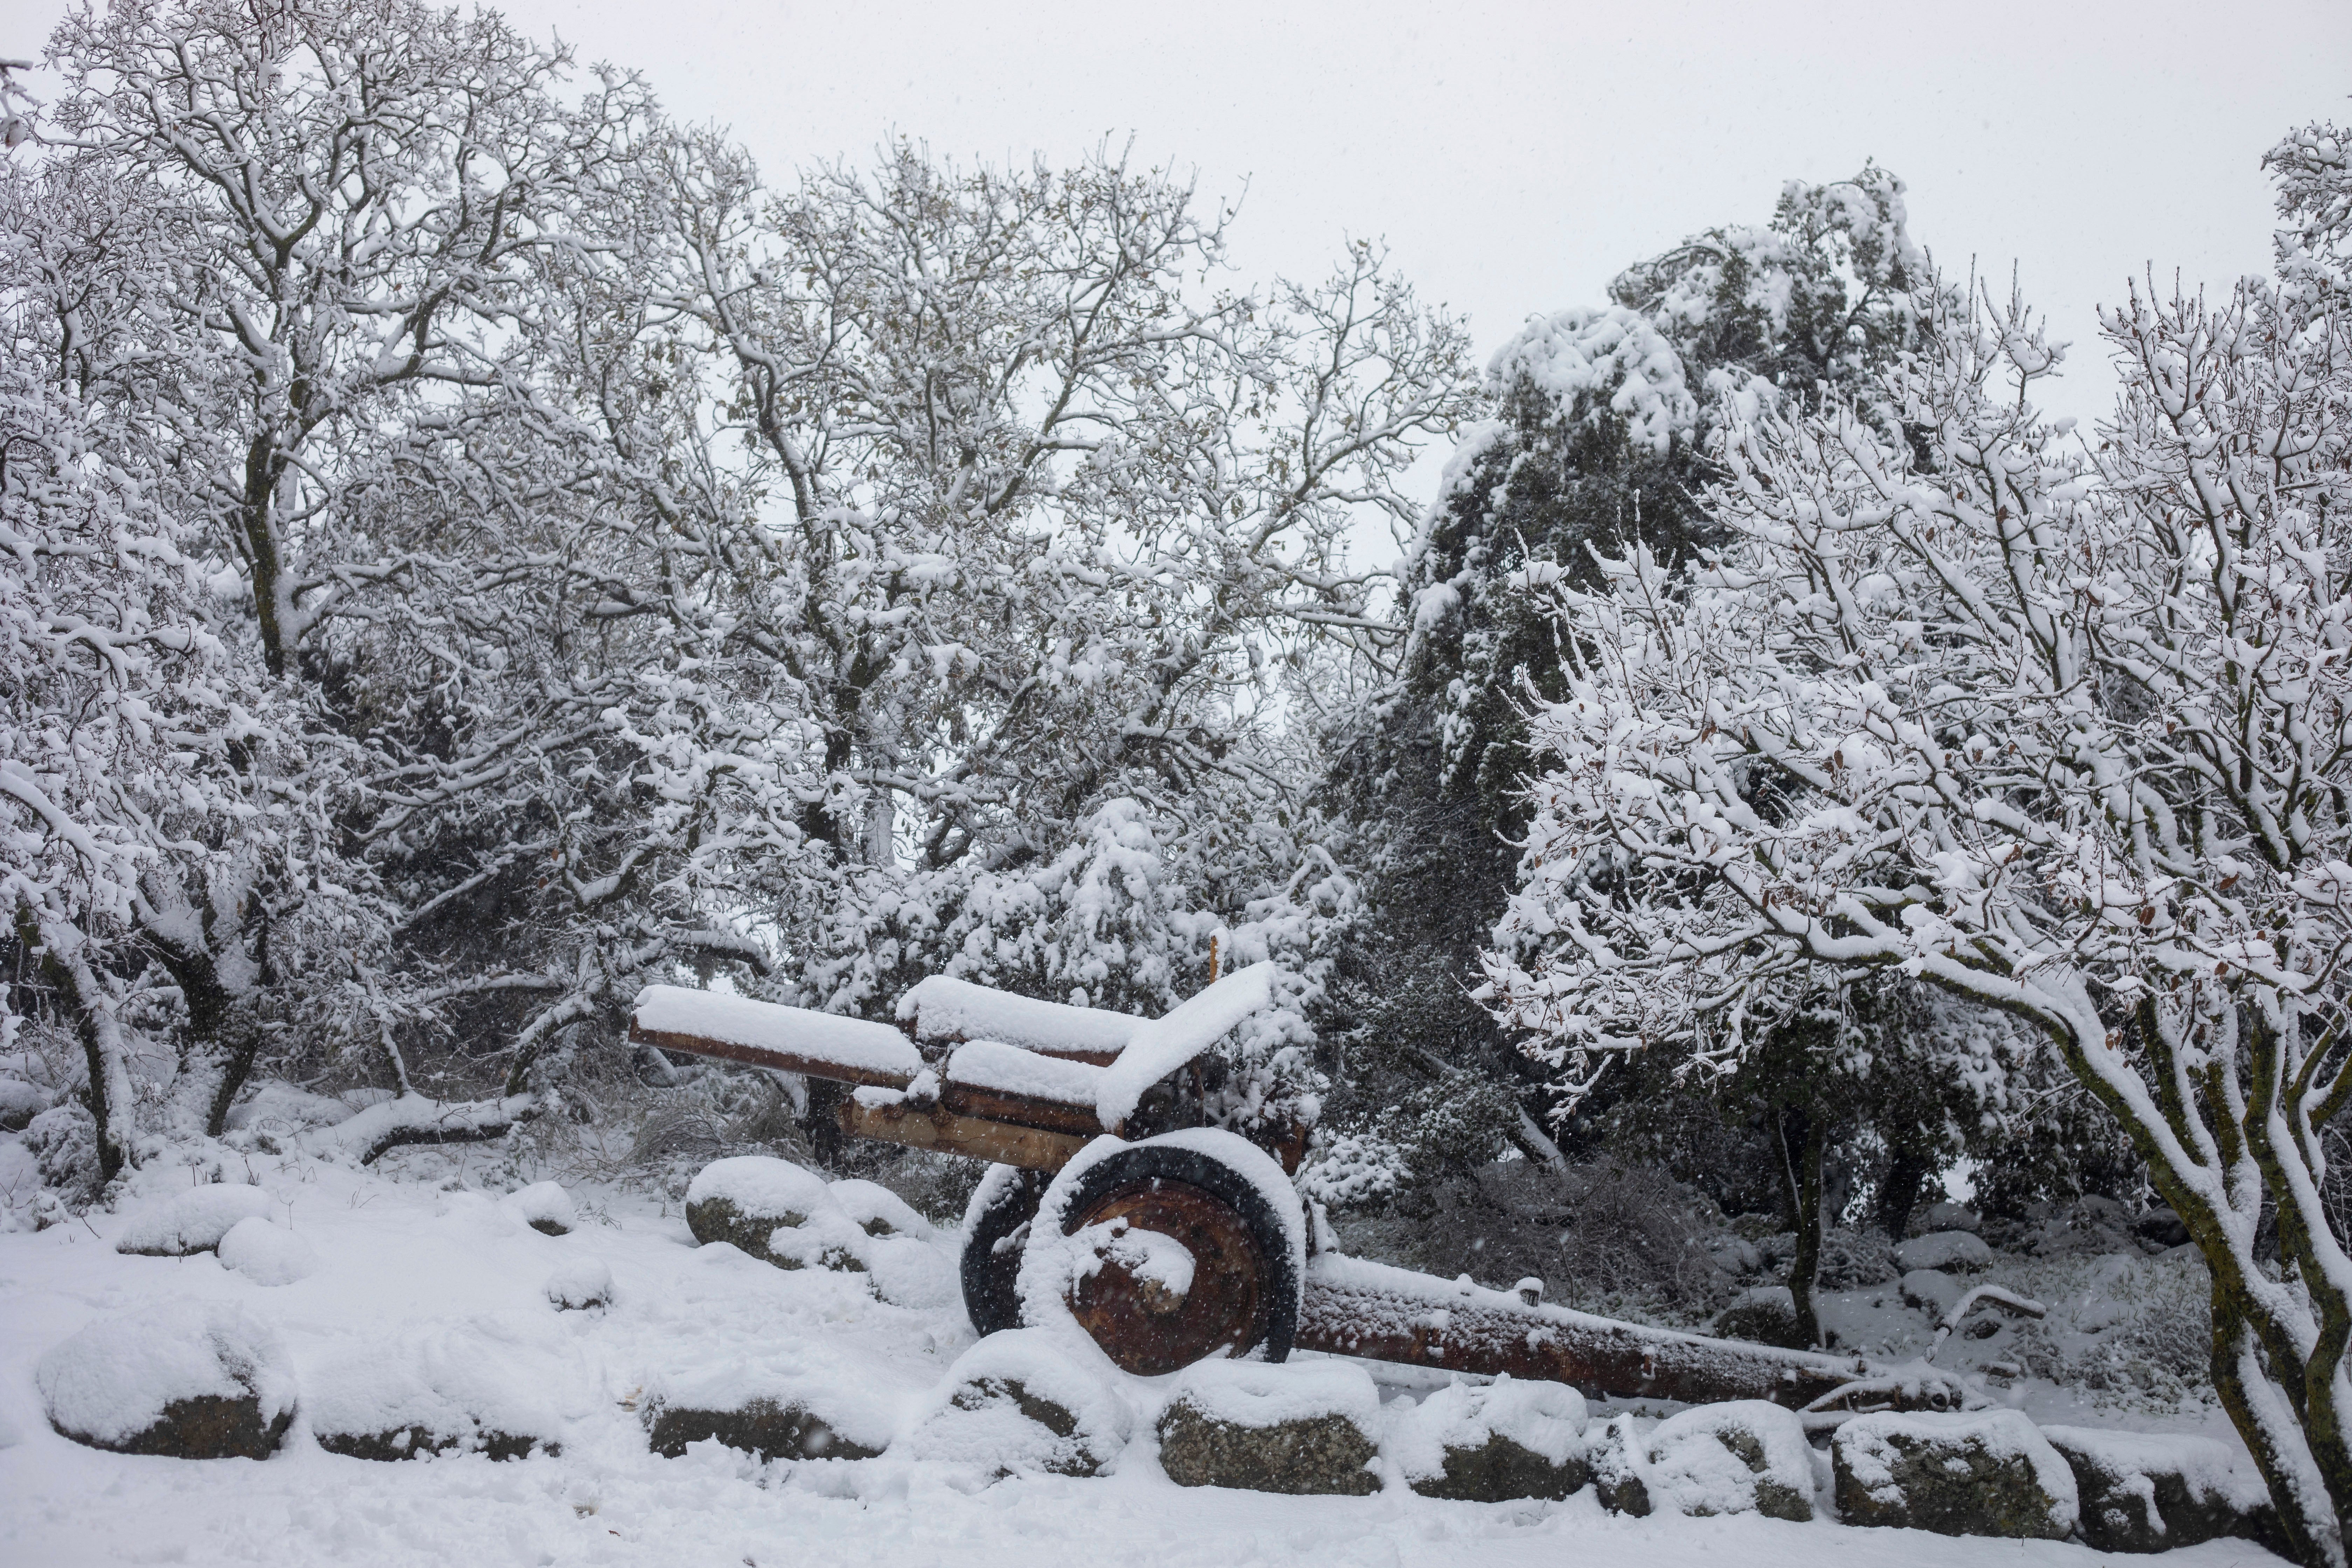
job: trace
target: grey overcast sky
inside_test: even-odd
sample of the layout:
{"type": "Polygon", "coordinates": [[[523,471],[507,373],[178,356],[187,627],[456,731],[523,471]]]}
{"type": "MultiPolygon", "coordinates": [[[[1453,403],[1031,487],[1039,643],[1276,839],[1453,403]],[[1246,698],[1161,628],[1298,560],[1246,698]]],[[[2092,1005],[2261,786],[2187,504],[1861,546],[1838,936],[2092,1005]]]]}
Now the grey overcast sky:
{"type": "MultiPolygon", "coordinates": [[[[1204,195],[1244,196],[1233,254],[1245,275],[1318,272],[1349,234],[1385,237],[1402,272],[1470,321],[1484,356],[1529,314],[1599,300],[1615,270],[1710,224],[1764,221],[1784,178],[1841,178],[1872,157],[1907,181],[1913,230],[1950,270],[1976,262],[2004,283],[2011,267],[2076,354],[2054,405],[2094,417],[2113,385],[2095,340],[2095,310],[2153,265],[2161,283],[2218,284],[2268,265],[2271,211],[2259,156],[2289,124],[2320,117],[2352,124],[2352,4],[2345,0],[2000,0],[1921,5],[1891,0],[1571,4],[1077,4],[1027,0],[952,5],[809,4],[803,0],[517,0],[499,8],[527,32],[560,32],[583,56],[638,68],[682,118],[729,124],[775,179],[807,159],[863,155],[895,132],[961,158],[1070,160],[1108,136],[1149,163],[1196,171],[1204,195]]],[[[32,54],[64,6],[54,0],[0,0],[0,53],[32,54]]]]}

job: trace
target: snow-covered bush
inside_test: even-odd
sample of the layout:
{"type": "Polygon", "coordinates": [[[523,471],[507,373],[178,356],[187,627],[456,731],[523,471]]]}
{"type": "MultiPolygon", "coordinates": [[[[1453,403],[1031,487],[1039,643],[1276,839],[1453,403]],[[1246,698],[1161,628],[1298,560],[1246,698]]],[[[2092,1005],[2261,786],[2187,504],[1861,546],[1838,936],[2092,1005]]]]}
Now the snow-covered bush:
{"type": "Polygon", "coordinates": [[[2352,1260],[2323,1213],[2320,1128],[2352,1098],[2336,967],[2346,942],[2352,845],[2341,566],[2352,495],[2352,321],[2343,313],[2347,172],[2335,132],[2314,128],[2273,152],[2284,180],[2278,280],[2247,279],[2220,301],[2133,294],[2104,321],[2124,383],[2116,415],[2092,445],[2036,412],[2033,388],[2058,361],[2021,303],[1960,305],[1917,279],[1923,346],[1862,395],[1759,414],[1724,433],[1726,481],[1709,493],[1723,542],[1686,577],[1638,549],[1603,563],[1598,586],[1559,586],[1570,625],[1563,692],[1533,718],[1541,756],[1523,878],[1486,963],[1493,1006],[1574,1099],[1612,1058],[1660,1048],[1700,1076],[1738,1070],[1764,1027],[1831,982],[1895,970],[2020,1021],[2127,1132],[2213,1271],[2213,1383],[2270,1481],[2298,1554],[2334,1561],[2335,1520],[2352,1490],[2334,1346],[2352,1322],[2352,1260]],[[2271,1205],[2298,1293],[2271,1280],[2255,1248],[2271,1205]]]}

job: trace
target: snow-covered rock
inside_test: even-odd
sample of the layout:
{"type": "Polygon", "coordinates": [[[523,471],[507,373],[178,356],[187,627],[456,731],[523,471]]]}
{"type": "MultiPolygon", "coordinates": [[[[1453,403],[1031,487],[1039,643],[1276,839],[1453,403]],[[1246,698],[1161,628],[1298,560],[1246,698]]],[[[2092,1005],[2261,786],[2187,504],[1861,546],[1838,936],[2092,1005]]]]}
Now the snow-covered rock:
{"type": "Polygon", "coordinates": [[[191,1458],[265,1458],[275,1449],[293,1414],[295,1384],[286,1352],[276,1331],[243,1307],[226,1302],[175,1301],[94,1322],[42,1356],[35,1377],[53,1427],[76,1442],[121,1452],[191,1458]]]}
{"type": "Polygon", "coordinates": [[[1786,1285],[1764,1285],[1744,1289],[1717,1315],[1709,1331],[1715,1336],[1788,1348],[1802,1348],[1807,1342],[1798,1329],[1792,1294],[1786,1285]]]}
{"type": "Polygon", "coordinates": [[[261,1286],[288,1285],[316,1273],[322,1264],[307,1240],[267,1217],[254,1215],[239,1221],[219,1238],[216,1253],[222,1264],[261,1286]]]}
{"type": "Polygon", "coordinates": [[[2024,1415],[2007,1409],[1959,1414],[1881,1414],[1858,1416],[1839,1428],[1832,1443],[1836,1502],[1848,1523],[1916,1528],[1950,1535],[1979,1535],[2063,1540],[2075,1527],[2078,1507],[2075,1479],[2063,1458],[2024,1415]]]}
{"type": "Polygon", "coordinates": [[[1644,1481],[1652,1509],[1697,1516],[1756,1513],[1801,1522],[1812,1519],[1815,1479],[1812,1452],[1801,1420],[1792,1412],[1765,1401],[1747,1400],[1695,1406],[1666,1419],[1651,1433],[1644,1447],[1644,1481]]]}
{"type": "Polygon", "coordinates": [[[983,1339],[959,1358],[901,1445],[910,1458],[984,1467],[994,1473],[1095,1475],[1109,1464],[1123,1448],[1132,1432],[1132,1416],[1124,1402],[1097,1370],[1072,1358],[1044,1331],[1021,1328],[983,1339]]]}
{"type": "Polygon", "coordinates": [[[1646,1424],[1631,1412],[1615,1414],[1599,1428],[1588,1433],[1585,1459],[1599,1500],[1606,1510],[1636,1517],[1647,1517],[1653,1507],[1647,1481],[1646,1424]]]}
{"type": "Polygon", "coordinates": [[[831,1184],[832,1195],[865,1238],[856,1249],[877,1295],[895,1305],[921,1309],[956,1305],[961,1299],[956,1237],[941,1234],[930,1222],[896,1194],[872,1182],[846,1178],[831,1184]]]}
{"type": "Polygon", "coordinates": [[[589,1386],[573,1352],[545,1325],[500,1317],[483,1317],[426,1324],[383,1340],[353,1336],[306,1371],[304,1409],[320,1447],[353,1458],[389,1460],[447,1451],[485,1451],[493,1458],[518,1458],[532,1451],[559,1452],[563,1430],[593,1408],[589,1386]]]}
{"type": "Polygon", "coordinates": [[[876,1183],[856,1179],[833,1181],[829,1191],[850,1219],[870,1237],[904,1236],[927,1239],[935,1230],[930,1222],[896,1194],[876,1183]]]}
{"type": "Polygon", "coordinates": [[[2284,1552],[2268,1489],[2229,1447],[2215,1440],[2189,1436],[2144,1434],[2050,1426],[2042,1434],[2064,1459],[2076,1482],[2079,1505],[2078,1531],[2084,1542],[2099,1552],[2151,1552],[2229,1536],[2256,1540],[2284,1552]]]}
{"type": "Polygon", "coordinates": [[[763,1368],[718,1364],[689,1375],[671,1375],[654,1385],[641,1408],[653,1451],[675,1458],[691,1444],[711,1440],[771,1459],[856,1459],[878,1456],[891,1441],[899,1413],[896,1401],[839,1377],[819,1377],[763,1368]]]}
{"type": "Polygon", "coordinates": [[[1945,1231],[1927,1234],[1905,1242],[1895,1249],[1896,1263],[1906,1273],[1918,1270],[1974,1271],[1990,1266],[1993,1255],[1984,1240],[1968,1231],[1945,1231]]]}
{"type": "Polygon", "coordinates": [[[1940,1269],[1922,1268],[1910,1270],[1902,1277],[1900,1288],[1904,1303],[1927,1311],[1939,1322],[1958,1302],[1968,1288],[1940,1269]]]}
{"type": "Polygon", "coordinates": [[[579,1310],[609,1306],[614,1300],[614,1290],[611,1268],[601,1257],[584,1256],[568,1260],[550,1276],[543,1289],[549,1300],[558,1310],[579,1310]]]}
{"type": "Polygon", "coordinates": [[[130,1255],[176,1257],[214,1249],[232,1227],[248,1217],[271,1215],[277,1206],[270,1195],[257,1187],[242,1184],[207,1184],[137,1213],[116,1238],[116,1251],[130,1255]]]}
{"type": "Polygon", "coordinates": [[[738,1156],[711,1163],[696,1176],[686,1196],[689,1228],[699,1243],[728,1242],[752,1257],[787,1269],[816,1267],[852,1272],[866,1271],[866,1236],[834,1195],[825,1179],[788,1161],[767,1156],[738,1156]]]}
{"type": "Polygon", "coordinates": [[[1915,1236],[1937,1232],[1955,1231],[1978,1232],[1981,1225],[1980,1216],[1973,1210],[1961,1204],[1946,1201],[1927,1205],[1916,1211],[1907,1228],[1915,1236]]]}
{"type": "Polygon", "coordinates": [[[1194,1363],[1179,1374],[1176,1391],[1157,1422],[1162,1468],[1179,1485],[1227,1487],[1281,1493],[1367,1494],[1380,1489],[1379,1477],[1367,1467],[1378,1452],[1379,1395],[1368,1373],[1351,1362],[1322,1361],[1274,1363],[1213,1359],[1194,1363]]]}
{"type": "Polygon", "coordinates": [[[551,1181],[531,1184],[506,1196],[501,1206],[533,1229],[549,1236],[566,1236],[579,1224],[571,1194],[560,1184],[551,1181]]]}
{"type": "Polygon", "coordinates": [[[34,1117],[49,1108],[53,1098],[47,1090],[35,1084],[15,1077],[0,1077],[0,1131],[16,1131],[23,1130],[34,1117]]]}
{"type": "Polygon", "coordinates": [[[1543,1381],[1518,1381],[1506,1376],[1486,1386],[1457,1382],[1433,1393],[1415,1407],[1404,1399],[1394,1405],[1383,1447],[1415,1491],[1426,1496],[1469,1501],[1498,1501],[1517,1498],[1562,1499],[1584,1486],[1588,1473],[1581,1448],[1587,1410],[1581,1394],[1567,1385],[1543,1381]]]}

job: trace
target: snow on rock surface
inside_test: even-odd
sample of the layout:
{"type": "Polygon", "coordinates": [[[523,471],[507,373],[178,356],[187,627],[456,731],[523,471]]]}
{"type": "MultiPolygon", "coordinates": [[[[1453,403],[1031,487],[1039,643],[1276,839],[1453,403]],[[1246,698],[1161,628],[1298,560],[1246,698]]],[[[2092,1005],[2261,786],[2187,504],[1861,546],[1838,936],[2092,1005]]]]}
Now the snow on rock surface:
{"type": "Polygon", "coordinates": [[[831,1194],[850,1219],[869,1236],[877,1237],[896,1236],[927,1238],[933,1237],[935,1228],[929,1221],[897,1194],[875,1182],[851,1178],[834,1181],[830,1185],[831,1194]]]}
{"type": "Polygon", "coordinates": [[[1902,1275],[1899,1288],[1905,1303],[1925,1310],[1940,1321],[1966,1293],[1967,1288],[1941,1269],[1914,1268],[1902,1275]]]}
{"type": "Polygon", "coordinates": [[[899,998],[895,1016],[914,1025],[918,1037],[927,1041],[986,1039],[1046,1054],[1078,1052],[1113,1056],[1123,1048],[1145,1019],[1106,1010],[1074,1006],[1019,996],[952,977],[935,974],[918,983],[899,998]]]}
{"type": "Polygon", "coordinates": [[[392,1460],[446,1451],[487,1451],[493,1458],[513,1458],[535,1449],[556,1453],[568,1426],[590,1413],[592,1388],[572,1345],[549,1321],[504,1313],[433,1323],[385,1335],[351,1335],[304,1368],[304,1413],[321,1447],[353,1458],[392,1460]]]}
{"type": "Polygon", "coordinates": [[[185,1192],[163,1204],[139,1212],[118,1236],[115,1243],[118,1252],[148,1256],[177,1257],[214,1249],[232,1227],[248,1217],[271,1215],[277,1205],[268,1194],[256,1186],[241,1184],[208,1184],[185,1192]]]}
{"type": "Polygon", "coordinates": [[[736,1363],[706,1364],[695,1371],[667,1373],[648,1385],[643,1405],[649,1442],[656,1452],[677,1458],[691,1444],[712,1440],[766,1458],[845,1459],[875,1457],[889,1445],[906,1412],[905,1392],[859,1378],[846,1366],[812,1372],[803,1366],[736,1363]]]}
{"type": "Polygon", "coordinates": [[[39,1358],[36,1383],[54,1429],[79,1443],[131,1453],[206,1458],[230,1457],[264,1458],[276,1447],[294,1409],[294,1381],[281,1337],[262,1318],[227,1302],[177,1300],[93,1322],[39,1358]]]}
{"type": "Polygon", "coordinates": [[[1816,1484],[1813,1453],[1800,1418],[1789,1410],[1764,1401],[1748,1400],[1695,1406],[1669,1417],[1650,1433],[1644,1447],[1644,1480],[1652,1510],[1701,1517],[1751,1512],[1799,1522],[1813,1518],[1816,1484]]]}
{"type": "Polygon", "coordinates": [[[1370,1428],[1377,1418],[1380,1395],[1369,1374],[1355,1362],[1319,1360],[1274,1363],[1218,1358],[1197,1363],[1179,1373],[1171,1403],[1184,1403],[1207,1418],[1236,1426],[1266,1427],[1336,1415],[1370,1428]]]}
{"type": "Polygon", "coordinates": [[[903,1034],[890,1026],[705,990],[654,984],[639,993],[635,1013],[637,1026],[647,1031],[709,1038],[726,1043],[792,1054],[867,1072],[910,1079],[924,1065],[919,1052],[903,1034]]]}
{"type": "Polygon", "coordinates": [[[1416,1493],[1466,1501],[1498,1501],[1512,1498],[1563,1498],[1580,1489],[1589,1478],[1581,1444],[1587,1409],[1581,1394],[1563,1384],[1502,1377],[1486,1385],[1456,1381],[1415,1405],[1403,1398],[1390,1406],[1382,1447],[1416,1493]]]}
{"type": "Polygon", "coordinates": [[[1018,1329],[994,1334],[977,1343],[956,1362],[900,1447],[906,1457],[981,1467],[992,1473],[1089,1476],[1104,1470],[1125,1447],[1133,1428],[1132,1412],[1097,1368],[1071,1358],[1055,1338],[1036,1330],[1018,1329]]]}
{"type": "Polygon", "coordinates": [[[577,1226],[578,1221],[572,1196],[560,1184],[549,1181],[531,1184],[508,1195],[501,1203],[504,1208],[535,1230],[550,1236],[565,1236],[577,1226]]]}
{"type": "Polygon", "coordinates": [[[1355,1363],[1332,1360],[1276,1363],[1217,1359],[1197,1363],[1177,1374],[1176,1390],[1156,1422],[1162,1469],[1180,1485],[1222,1487],[1283,1493],[1365,1495],[1380,1489],[1380,1477],[1369,1467],[1378,1452],[1379,1395],[1368,1373],[1355,1363]]]}
{"type": "Polygon", "coordinates": [[[1647,1477],[1646,1437],[1649,1423],[1630,1411],[1612,1415],[1601,1427],[1588,1434],[1586,1458],[1598,1500],[1609,1511],[1642,1519],[1653,1511],[1647,1477]]]}
{"type": "Polygon", "coordinates": [[[1275,963],[1264,961],[1228,974],[1163,1016],[1139,1027],[1101,1081],[1096,1104],[1103,1127],[1117,1129],[1130,1115],[1146,1089],[1211,1047],[1243,1020],[1272,1003],[1275,963]]]}
{"type": "Polygon", "coordinates": [[[322,1266],[317,1254],[302,1237],[258,1215],[241,1220],[219,1239],[217,1255],[222,1265],[263,1286],[284,1286],[310,1277],[322,1266]]]}
{"type": "Polygon", "coordinates": [[[706,1245],[725,1241],[761,1260],[788,1270],[812,1267],[855,1272],[867,1270],[868,1235],[851,1218],[822,1176],[782,1159],[757,1155],[726,1158],[706,1165],[690,1184],[686,1198],[688,1221],[695,1239],[706,1245]]]}
{"type": "Polygon", "coordinates": [[[1962,1414],[1879,1414],[1858,1416],[1839,1427],[1831,1443],[1837,1507],[1848,1523],[1908,1527],[1953,1535],[1986,1535],[2063,1540],[2077,1523],[2078,1494],[2073,1472],[2056,1449],[2025,1416],[2013,1410],[1997,1409],[1962,1414]]]}
{"type": "Polygon", "coordinates": [[[2107,1552],[2153,1552],[2228,1536],[2261,1541],[2284,1553],[2284,1544],[2266,1487],[2246,1461],[2230,1447],[2211,1439],[2185,1435],[2131,1433],[2053,1425],[2041,1432],[2064,1459],[2076,1481],[2079,1509],[2078,1530],[2086,1545],[2107,1552]]]}
{"type": "Polygon", "coordinates": [[[1917,1213],[1908,1228],[1915,1235],[1950,1231],[1978,1232],[1981,1226],[1980,1216],[1973,1210],[1960,1204],[1946,1201],[1927,1205],[1917,1213]]]}
{"type": "Polygon", "coordinates": [[[1924,1269],[1975,1271],[1989,1267],[1993,1258],[1990,1247],[1979,1237],[1967,1231],[1933,1232],[1902,1243],[1894,1249],[1897,1266],[1906,1272],[1924,1269]]]}
{"type": "Polygon", "coordinates": [[[558,1310],[581,1310],[609,1306],[614,1299],[614,1286],[611,1268],[602,1258],[583,1255],[567,1261],[550,1276],[544,1289],[548,1300],[558,1310]]]}

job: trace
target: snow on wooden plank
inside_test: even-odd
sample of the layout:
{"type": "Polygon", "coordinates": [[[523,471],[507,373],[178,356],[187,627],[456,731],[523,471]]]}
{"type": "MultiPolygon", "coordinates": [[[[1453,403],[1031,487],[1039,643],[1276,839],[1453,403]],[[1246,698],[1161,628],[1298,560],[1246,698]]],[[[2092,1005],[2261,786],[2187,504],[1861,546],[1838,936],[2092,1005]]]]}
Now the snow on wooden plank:
{"type": "Polygon", "coordinates": [[[645,987],[637,999],[631,1037],[665,1047],[760,1064],[846,1081],[899,1088],[924,1068],[919,1052],[898,1030],[889,1026],[709,991],[666,985],[645,987]]]}
{"type": "Polygon", "coordinates": [[[1106,1129],[1121,1125],[1150,1086],[1192,1060],[1246,1017],[1271,1004],[1274,963],[1262,962],[1225,976],[1159,1019],[1142,1025],[1133,1034],[1121,1056],[1106,1071],[1097,1102],[1097,1114],[1106,1129]]]}
{"type": "Polygon", "coordinates": [[[1107,1069],[1077,1061],[1059,1058],[994,1040],[975,1040],[958,1047],[946,1065],[946,1081],[951,1085],[979,1088],[1011,1095],[1045,1100],[1092,1110],[1097,1101],[1107,1069]]]}
{"type": "Polygon", "coordinates": [[[936,974],[919,983],[899,998],[896,1016],[913,1025],[917,1037],[925,1041],[992,1040],[1048,1055],[1112,1058],[1148,1021],[1130,1015],[1055,1003],[1007,994],[963,980],[936,974]]]}

